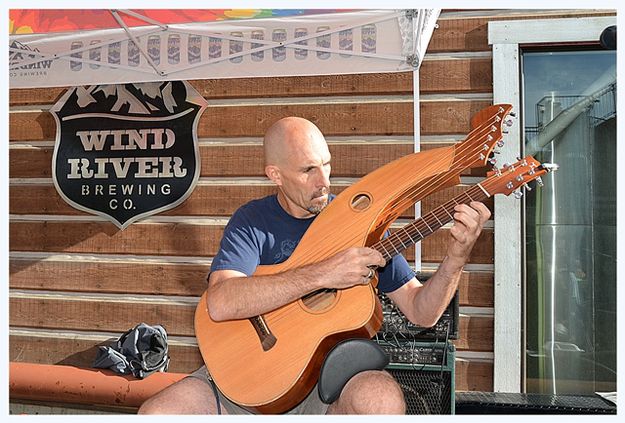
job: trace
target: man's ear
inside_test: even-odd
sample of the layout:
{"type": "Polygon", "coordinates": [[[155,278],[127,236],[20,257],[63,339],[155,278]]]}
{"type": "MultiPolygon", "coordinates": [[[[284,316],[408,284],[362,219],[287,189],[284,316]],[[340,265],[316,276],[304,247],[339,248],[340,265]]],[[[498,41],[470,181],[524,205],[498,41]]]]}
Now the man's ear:
{"type": "Polygon", "coordinates": [[[265,166],[265,172],[268,178],[278,186],[281,186],[282,184],[280,170],[277,166],[273,165],[269,165],[265,166]]]}

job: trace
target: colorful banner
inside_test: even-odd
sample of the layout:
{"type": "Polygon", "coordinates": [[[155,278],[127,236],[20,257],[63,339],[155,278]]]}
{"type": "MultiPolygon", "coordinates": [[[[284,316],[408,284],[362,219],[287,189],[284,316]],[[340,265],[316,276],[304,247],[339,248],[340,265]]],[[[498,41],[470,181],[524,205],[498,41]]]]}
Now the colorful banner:
{"type": "MultiPolygon", "coordinates": [[[[89,30],[119,28],[119,24],[108,9],[88,10],[66,9],[11,9],[9,13],[9,34],[47,33],[70,32],[82,30],[89,30]]],[[[133,9],[132,12],[163,24],[175,24],[197,22],[207,22],[237,19],[256,19],[272,17],[283,17],[333,13],[340,10],[310,9],[170,9],[133,9]]],[[[120,10],[122,18],[128,27],[132,27],[149,25],[145,20],[126,14],[120,10]]]]}

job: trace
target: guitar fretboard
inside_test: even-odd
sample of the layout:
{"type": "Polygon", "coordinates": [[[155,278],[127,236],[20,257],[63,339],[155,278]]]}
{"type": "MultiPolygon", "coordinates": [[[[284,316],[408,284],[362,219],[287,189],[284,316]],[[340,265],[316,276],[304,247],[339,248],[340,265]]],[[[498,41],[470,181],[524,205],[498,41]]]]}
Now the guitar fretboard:
{"type": "Polygon", "coordinates": [[[439,206],[427,214],[396,231],[391,235],[372,245],[371,247],[381,253],[387,263],[391,258],[400,253],[410,246],[417,243],[443,226],[453,220],[454,206],[461,204],[467,204],[473,201],[481,201],[490,196],[484,188],[478,184],[465,191],[460,195],[439,206]]]}

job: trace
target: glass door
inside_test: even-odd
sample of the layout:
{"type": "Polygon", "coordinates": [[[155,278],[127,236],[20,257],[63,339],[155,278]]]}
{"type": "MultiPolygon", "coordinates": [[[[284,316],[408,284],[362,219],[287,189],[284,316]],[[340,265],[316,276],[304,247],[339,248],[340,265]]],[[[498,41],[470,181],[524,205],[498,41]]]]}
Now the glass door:
{"type": "Polygon", "coordinates": [[[527,192],[525,199],[525,309],[524,322],[526,391],[557,394],[572,393],[577,394],[616,390],[616,56],[615,51],[580,49],[555,49],[545,50],[522,50],[522,94],[524,114],[524,155],[531,154],[539,161],[557,163],[560,170],[545,176],[544,187],[527,192]]]}

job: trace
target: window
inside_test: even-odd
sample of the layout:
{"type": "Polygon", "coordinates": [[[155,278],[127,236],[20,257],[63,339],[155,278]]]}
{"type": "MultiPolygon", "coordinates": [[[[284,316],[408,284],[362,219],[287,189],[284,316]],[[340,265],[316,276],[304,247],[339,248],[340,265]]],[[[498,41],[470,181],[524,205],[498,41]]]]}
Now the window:
{"type": "Polygon", "coordinates": [[[615,285],[616,205],[615,194],[615,72],[609,82],[610,69],[615,60],[615,52],[601,49],[598,38],[604,29],[616,23],[616,16],[563,19],[539,19],[489,22],[489,41],[493,50],[493,103],[510,103],[519,115],[518,125],[512,127],[500,152],[499,162],[513,162],[523,154],[535,154],[538,160],[558,162],[561,170],[545,178],[545,187],[528,192],[521,202],[502,196],[495,196],[495,312],[494,391],[523,392],[579,393],[615,390],[615,348],[616,344],[615,285]]]}
{"type": "Polygon", "coordinates": [[[523,114],[524,118],[524,156],[531,153],[538,161],[558,163],[560,170],[545,177],[545,187],[528,192],[525,198],[525,335],[526,387],[527,392],[580,394],[616,390],[616,100],[616,59],[614,51],[596,50],[562,50],[554,47],[539,50],[521,49],[523,114]]]}

